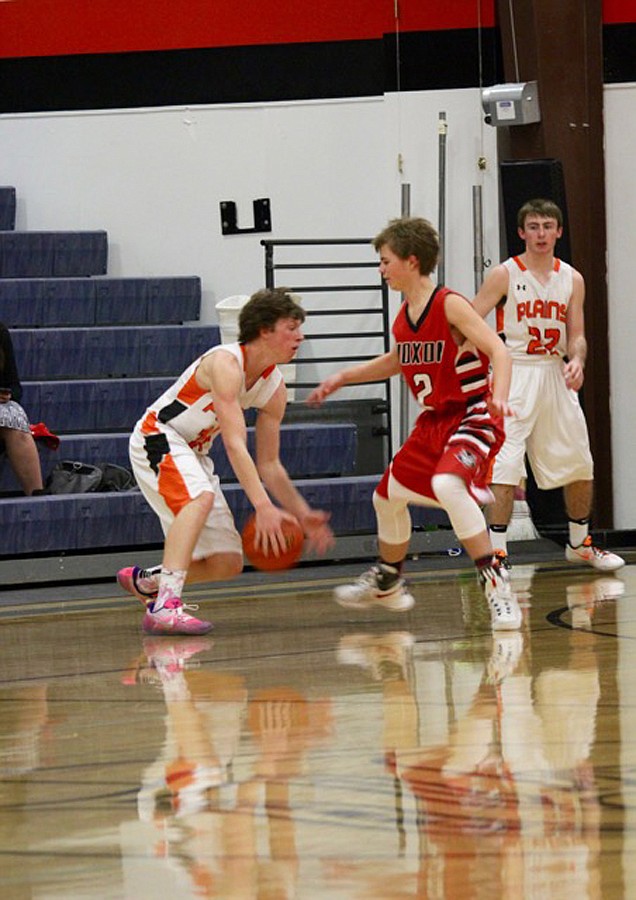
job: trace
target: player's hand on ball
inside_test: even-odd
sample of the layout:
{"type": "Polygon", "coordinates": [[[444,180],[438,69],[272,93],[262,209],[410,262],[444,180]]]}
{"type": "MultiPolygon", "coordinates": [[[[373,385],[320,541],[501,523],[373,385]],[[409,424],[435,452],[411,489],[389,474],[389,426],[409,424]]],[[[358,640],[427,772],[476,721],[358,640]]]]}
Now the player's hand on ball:
{"type": "Polygon", "coordinates": [[[330,513],[320,510],[311,510],[302,519],[302,526],[307,537],[310,549],[318,554],[323,555],[327,550],[335,545],[335,538],[329,524],[330,513]]]}
{"type": "MultiPolygon", "coordinates": [[[[253,566],[264,571],[287,569],[295,565],[302,553],[304,541],[303,529],[294,517],[275,508],[279,515],[278,524],[268,531],[259,520],[261,513],[250,516],[242,532],[243,549],[246,557],[253,566]]],[[[273,521],[272,517],[264,516],[269,521],[273,521]]]]}
{"type": "Polygon", "coordinates": [[[289,513],[272,504],[259,509],[254,515],[254,545],[256,549],[266,555],[278,555],[284,551],[286,546],[283,522],[290,521],[298,525],[297,520],[289,513]]]}

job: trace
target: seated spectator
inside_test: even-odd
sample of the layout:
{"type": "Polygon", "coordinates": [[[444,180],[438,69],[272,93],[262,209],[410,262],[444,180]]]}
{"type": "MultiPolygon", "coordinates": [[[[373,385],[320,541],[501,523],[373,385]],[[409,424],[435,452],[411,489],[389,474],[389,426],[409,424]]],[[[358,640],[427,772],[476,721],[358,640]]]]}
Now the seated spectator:
{"type": "Polygon", "coordinates": [[[20,404],[22,389],[18,374],[10,333],[4,324],[0,323],[0,451],[5,453],[14,472],[25,494],[43,493],[43,484],[40,460],[35,441],[31,433],[27,414],[20,404]]]}

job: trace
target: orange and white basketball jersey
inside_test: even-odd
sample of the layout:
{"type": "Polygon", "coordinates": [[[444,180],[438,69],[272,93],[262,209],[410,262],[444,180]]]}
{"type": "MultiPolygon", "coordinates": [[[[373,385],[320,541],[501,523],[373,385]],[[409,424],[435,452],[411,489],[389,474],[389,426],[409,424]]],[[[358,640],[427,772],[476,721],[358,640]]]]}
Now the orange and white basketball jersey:
{"type": "Polygon", "coordinates": [[[511,257],[504,262],[509,274],[509,287],[506,301],[496,308],[496,330],[505,336],[505,341],[514,361],[525,361],[552,360],[563,357],[567,351],[566,315],[573,288],[572,266],[561,260],[555,258],[553,271],[547,284],[542,284],[523,263],[519,257],[511,257]]]}
{"type": "Polygon", "coordinates": [[[273,365],[264,370],[249,391],[245,384],[245,364],[243,347],[238,342],[216,346],[207,351],[195,360],[169,388],[149,407],[137,426],[146,435],[163,430],[162,426],[172,428],[185,439],[193,450],[206,455],[219,429],[212,395],[197,383],[196,371],[202,360],[212,352],[230,352],[237,358],[243,372],[243,381],[238,400],[243,409],[263,407],[271,398],[283,379],[279,368],[273,365]]]}

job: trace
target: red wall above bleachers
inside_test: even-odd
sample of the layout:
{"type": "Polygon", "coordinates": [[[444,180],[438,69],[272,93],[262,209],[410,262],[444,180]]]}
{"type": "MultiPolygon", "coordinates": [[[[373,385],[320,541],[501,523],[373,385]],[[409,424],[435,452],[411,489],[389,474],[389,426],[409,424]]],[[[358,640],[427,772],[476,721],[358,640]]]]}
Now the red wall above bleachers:
{"type": "MultiPolygon", "coordinates": [[[[0,58],[123,52],[305,42],[375,39],[396,29],[394,0],[317,0],[311,4],[295,0],[235,0],[231,3],[212,3],[208,0],[110,0],[0,0],[0,58]]],[[[484,27],[491,27],[495,21],[495,0],[446,0],[442,3],[425,3],[420,0],[399,0],[400,31],[428,31],[484,27]]],[[[636,0],[603,0],[603,20],[605,24],[636,22],[636,0]]]]}
{"type": "MultiPolygon", "coordinates": [[[[288,43],[375,39],[395,30],[394,0],[317,0],[313,3],[296,0],[234,0],[228,4],[207,0],[88,0],[0,0],[0,58],[139,51],[288,43]]],[[[481,0],[481,13],[475,0],[446,0],[442,3],[425,3],[420,0],[399,0],[400,31],[424,31],[488,27],[494,24],[495,0],[481,0]]]]}

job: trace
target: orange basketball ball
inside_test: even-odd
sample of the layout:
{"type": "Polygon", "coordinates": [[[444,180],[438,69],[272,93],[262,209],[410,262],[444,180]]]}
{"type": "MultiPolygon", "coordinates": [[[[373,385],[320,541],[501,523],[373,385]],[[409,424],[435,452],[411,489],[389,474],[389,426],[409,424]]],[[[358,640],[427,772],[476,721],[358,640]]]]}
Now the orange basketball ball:
{"type": "Polygon", "coordinates": [[[284,551],[277,556],[272,553],[265,555],[260,548],[256,548],[254,543],[255,535],[255,515],[252,514],[243,528],[242,537],[244,552],[249,562],[256,568],[267,571],[280,570],[291,568],[297,563],[302,553],[304,538],[303,530],[298,523],[283,519],[282,528],[286,545],[284,551]]]}

